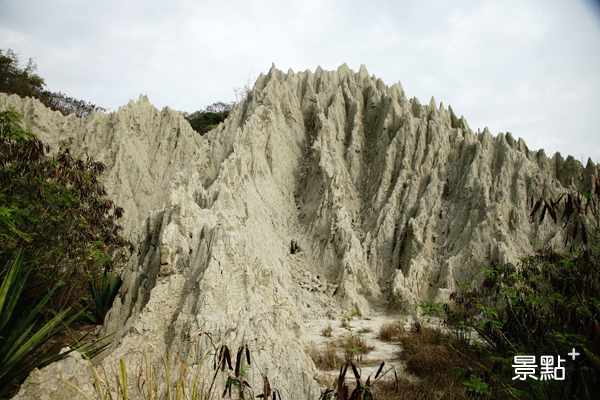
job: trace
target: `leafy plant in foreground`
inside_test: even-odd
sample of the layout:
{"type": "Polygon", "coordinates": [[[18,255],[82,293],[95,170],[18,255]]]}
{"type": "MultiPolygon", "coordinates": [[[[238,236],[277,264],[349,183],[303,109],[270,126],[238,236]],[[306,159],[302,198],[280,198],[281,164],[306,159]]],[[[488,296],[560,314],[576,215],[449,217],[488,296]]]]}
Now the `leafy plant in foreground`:
{"type": "Polygon", "coordinates": [[[56,276],[65,276],[66,283],[49,302],[51,309],[58,310],[82,297],[87,288],[85,273],[97,278],[103,269],[110,269],[126,261],[128,256],[127,249],[132,250],[132,244],[121,236],[122,228],[116,221],[123,216],[123,210],[106,197],[106,191],[98,179],[105,166],[89,157],[86,161],[73,157],[67,149],[51,157],[47,154],[50,149],[29,130],[21,127],[22,116],[10,108],[0,112],[0,265],[7,265],[18,249],[22,249],[25,259],[33,268],[23,299],[24,303],[34,296],[40,284],[51,280],[50,285],[57,283],[56,276]]]}
{"type": "MultiPolygon", "coordinates": [[[[449,330],[464,329],[465,325],[475,330],[489,347],[481,346],[479,352],[486,361],[490,377],[497,387],[511,393],[521,393],[521,397],[530,396],[534,398],[597,398],[600,394],[600,325],[598,319],[600,308],[600,269],[598,252],[558,254],[551,250],[540,250],[537,254],[523,258],[519,266],[507,265],[497,266],[488,271],[482,284],[451,296],[452,304],[443,309],[445,322],[449,330]],[[538,358],[543,355],[566,358],[565,368],[566,380],[528,379],[524,382],[514,380],[513,358],[518,355],[532,355],[538,358]],[[565,356],[574,349],[581,355],[576,359],[565,356]],[[457,323],[456,313],[461,313],[461,322],[457,323]]],[[[473,381],[467,384],[472,391],[477,382],[473,381]]]]}
{"type": "MultiPolygon", "coordinates": [[[[541,198],[536,202],[530,215],[532,220],[538,215],[541,224],[547,214],[555,222],[562,221],[565,234],[565,245],[570,245],[569,251],[560,254],[551,249],[541,249],[535,254],[522,258],[518,265],[498,265],[486,271],[485,279],[478,285],[464,285],[461,291],[451,294],[451,303],[446,305],[423,303],[423,308],[442,317],[451,337],[469,339],[468,334],[473,329],[486,346],[474,341],[473,348],[483,362],[478,365],[485,370],[485,379],[466,373],[467,395],[484,394],[487,390],[489,396],[546,399],[585,399],[600,398],[600,250],[600,191],[595,176],[590,176],[589,193],[569,190],[552,199],[541,198]],[[533,378],[515,381],[514,356],[533,355],[539,363],[541,356],[563,357],[565,380],[533,378]]],[[[458,353],[468,350],[470,340],[451,340],[445,344],[458,353]]]]}
{"type": "Polygon", "coordinates": [[[331,400],[335,399],[340,400],[373,400],[372,387],[378,382],[389,372],[392,370],[396,373],[393,366],[384,372],[385,361],[381,363],[377,371],[373,380],[371,380],[371,375],[368,376],[364,383],[361,376],[361,372],[352,361],[348,361],[341,366],[338,378],[333,388],[324,389],[321,393],[319,400],[331,400]],[[355,388],[351,391],[345,381],[348,368],[349,366],[353,373],[355,381],[355,388]]]}
{"type": "Polygon", "coordinates": [[[47,361],[43,359],[43,354],[27,366],[22,366],[23,362],[62,328],[63,324],[67,325],[80,315],[81,311],[68,318],[69,308],[58,313],[44,325],[38,327],[38,318],[42,308],[63,281],[60,281],[43,295],[41,291],[34,301],[22,312],[17,312],[17,305],[20,298],[31,269],[23,272],[23,253],[19,251],[8,267],[0,288],[0,397],[5,396],[13,387],[13,381],[20,381],[25,378],[32,369],[47,361]]]}
{"type": "Polygon", "coordinates": [[[590,191],[586,193],[570,190],[561,194],[554,199],[542,198],[537,200],[530,215],[532,221],[537,214],[540,213],[539,223],[543,222],[547,213],[556,224],[558,215],[564,224],[562,229],[565,233],[564,245],[574,244],[579,237],[585,249],[597,247],[600,243],[600,186],[595,175],[590,176],[590,191]]]}
{"type": "Polygon", "coordinates": [[[102,324],[115,299],[122,284],[121,276],[117,274],[111,277],[107,268],[105,268],[100,287],[97,288],[91,276],[87,276],[90,292],[92,296],[91,310],[85,316],[93,323],[98,324],[102,324]]]}
{"type": "MultiPolygon", "coordinates": [[[[11,384],[23,380],[32,368],[46,364],[56,359],[37,350],[64,327],[80,316],[85,309],[76,312],[66,304],[76,304],[87,289],[84,276],[97,277],[102,269],[109,270],[127,260],[127,247],[132,245],[119,235],[122,229],[115,221],[123,215],[123,210],[106,198],[106,191],[97,179],[105,166],[90,159],[85,161],[71,156],[67,149],[51,157],[47,154],[50,149],[29,130],[21,127],[22,116],[11,109],[0,111],[0,278],[3,282],[1,342],[0,347],[0,393],[4,395],[12,389],[11,384]],[[38,325],[42,319],[47,324],[38,325]]],[[[111,296],[119,289],[112,283],[108,291],[111,296]]]]}

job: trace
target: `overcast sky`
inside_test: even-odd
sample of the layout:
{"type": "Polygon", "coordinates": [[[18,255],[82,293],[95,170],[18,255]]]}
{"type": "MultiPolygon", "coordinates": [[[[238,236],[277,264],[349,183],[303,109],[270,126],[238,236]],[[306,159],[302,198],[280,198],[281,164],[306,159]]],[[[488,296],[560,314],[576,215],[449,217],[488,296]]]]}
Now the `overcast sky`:
{"type": "Polygon", "coordinates": [[[48,88],[114,110],[145,93],[154,105],[191,112],[217,101],[235,101],[234,88],[253,82],[261,72],[267,73],[273,62],[280,70],[335,69],[345,61],[356,72],[363,63],[369,72],[390,85],[400,81],[408,98],[417,97],[423,105],[434,95],[437,104],[451,105],[458,115],[464,115],[473,131],[487,126],[493,134],[510,131],[516,137],[523,137],[530,149],[544,148],[550,157],[555,151],[600,162],[600,10],[596,0],[413,1],[274,1],[270,0],[222,1],[0,0],[0,49],[12,48],[25,59],[33,56],[48,88]]]}

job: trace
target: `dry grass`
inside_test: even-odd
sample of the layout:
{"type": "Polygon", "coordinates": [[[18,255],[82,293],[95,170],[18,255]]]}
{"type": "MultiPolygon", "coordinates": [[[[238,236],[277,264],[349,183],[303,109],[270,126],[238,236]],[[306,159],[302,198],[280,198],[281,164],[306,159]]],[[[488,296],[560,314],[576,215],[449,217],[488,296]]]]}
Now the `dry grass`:
{"type": "Polygon", "coordinates": [[[332,337],[332,331],[333,329],[330,323],[329,325],[321,330],[322,335],[325,337],[332,337]]]}
{"type": "Polygon", "coordinates": [[[394,379],[380,381],[373,388],[373,398],[379,400],[395,400],[399,399],[408,400],[420,400],[439,399],[439,395],[434,397],[429,384],[424,380],[414,382],[403,378],[399,378],[397,383],[394,379]]]}
{"type": "Polygon", "coordinates": [[[395,321],[395,322],[384,324],[380,326],[378,337],[380,340],[387,341],[398,341],[402,335],[405,331],[404,327],[400,321],[395,321]]]}
{"type": "Polygon", "coordinates": [[[370,343],[365,337],[361,336],[355,336],[353,341],[356,347],[362,349],[361,352],[363,354],[367,354],[375,349],[375,346],[370,343]]]}
{"type": "MultiPolygon", "coordinates": [[[[469,370],[479,376],[482,372],[472,360],[449,348],[443,341],[446,337],[440,330],[421,327],[401,337],[400,341],[403,349],[399,354],[399,358],[405,362],[407,372],[421,379],[418,383],[404,382],[401,386],[407,386],[406,392],[410,394],[406,397],[399,395],[395,398],[419,399],[438,398],[444,393],[447,398],[464,398],[465,388],[462,384],[465,380],[464,376],[452,376],[455,369],[469,370]]],[[[472,359],[476,358],[475,354],[470,354],[472,359]]]]}
{"type": "Polygon", "coordinates": [[[440,331],[425,328],[419,333],[414,333],[401,338],[401,342],[403,350],[400,354],[400,359],[406,361],[406,371],[419,377],[428,377],[435,380],[443,380],[458,366],[454,356],[441,342],[442,335],[440,331]]]}
{"type": "Polygon", "coordinates": [[[419,334],[421,332],[422,326],[420,323],[421,322],[415,321],[411,326],[411,332],[419,334]]]}
{"type": "MultiPolygon", "coordinates": [[[[383,340],[398,341],[402,348],[396,357],[405,363],[405,372],[415,378],[408,379],[396,375],[393,371],[381,380],[371,382],[373,399],[380,400],[403,399],[413,400],[446,399],[467,399],[466,387],[462,384],[467,380],[464,373],[466,371],[480,377],[484,377],[484,368],[477,362],[478,356],[464,349],[455,350],[447,343],[448,337],[442,331],[416,324],[407,331],[398,320],[380,328],[378,337],[383,340]],[[459,375],[455,373],[457,368],[464,372],[459,375]]],[[[329,341],[325,347],[315,350],[321,353],[312,357],[319,369],[330,371],[340,369],[345,362],[362,363],[361,356],[375,349],[363,336],[352,333],[329,341]],[[345,355],[345,361],[340,355],[345,355]]],[[[334,399],[340,386],[339,379],[325,384],[328,389],[322,393],[321,399],[330,400],[334,399]]],[[[350,387],[347,396],[352,392],[354,383],[349,380],[346,384],[350,387]]],[[[506,397],[494,395],[498,399],[506,397]]]]}
{"type": "Polygon", "coordinates": [[[358,332],[362,334],[369,333],[373,331],[370,327],[363,327],[359,329],[358,332]]]}
{"type": "Polygon", "coordinates": [[[323,346],[312,346],[309,354],[318,369],[325,371],[337,370],[344,362],[358,359],[363,355],[375,350],[375,346],[369,342],[364,337],[355,335],[348,335],[336,339],[327,341],[323,346]]]}
{"type": "Polygon", "coordinates": [[[317,368],[321,370],[326,371],[334,370],[340,367],[345,360],[340,356],[338,352],[338,348],[333,340],[327,342],[320,348],[313,346],[310,355],[317,368]]]}
{"type": "Polygon", "coordinates": [[[375,349],[375,346],[368,342],[363,336],[359,336],[355,335],[353,336],[349,335],[339,339],[338,343],[339,343],[341,348],[343,349],[346,360],[351,360],[360,359],[361,356],[367,354],[375,349]]]}
{"type": "MultiPolygon", "coordinates": [[[[157,400],[167,398],[175,400],[184,400],[224,398],[229,389],[228,399],[232,399],[232,389],[236,390],[233,398],[256,398],[254,390],[248,383],[246,374],[252,367],[252,358],[247,344],[239,347],[237,353],[224,344],[216,346],[210,333],[197,331],[187,340],[188,351],[184,350],[183,342],[178,351],[170,356],[168,350],[164,355],[160,354],[158,363],[153,363],[152,346],[146,343],[145,349],[140,350],[141,358],[136,368],[129,367],[128,371],[124,358],[120,358],[118,366],[111,365],[106,368],[100,363],[97,367],[91,364],[94,393],[90,395],[73,383],[61,378],[56,379],[71,387],[87,400],[98,399],[136,399],[157,400]],[[207,337],[212,347],[199,354],[192,355],[198,336],[207,337]],[[220,384],[224,385],[223,395],[219,395],[221,389],[220,384]],[[231,354],[238,354],[234,359],[231,354]],[[235,371],[231,365],[236,365],[235,371]]],[[[259,397],[267,398],[271,394],[282,399],[278,389],[272,388],[266,375],[261,374],[263,383],[259,397]]]]}
{"type": "MultiPolygon", "coordinates": [[[[492,399],[515,399],[508,392],[499,390],[504,386],[494,377],[492,371],[496,367],[483,357],[480,350],[473,346],[463,347],[451,335],[440,330],[424,326],[417,322],[407,329],[398,321],[380,326],[377,338],[387,341],[397,342],[401,347],[395,358],[404,363],[404,376],[397,376],[394,371],[379,379],[371,377],[372,398],[378,400],[405,399],[411,400],[470,399],[476,394],[467,392],[468,387],[463,384],[469,381],[469,377],[474,377],[484,384],[484,392],[481,398],[492,399]]],[[[331,371],[347,369],[349,376],[322,383],[327,387],[322,393],[319,400],[348,399],[356,384],[365,385],[363,380],[367,376],[355,378],[357,374],[349,367],[356,366],[361,375],[362,355],[374,350],[374,346],[354,330],[349,328],[349,333],[329,341],[325,347],[315,350],[322,354],[312,355],[317,367],[322,370],[331,371]]]]}

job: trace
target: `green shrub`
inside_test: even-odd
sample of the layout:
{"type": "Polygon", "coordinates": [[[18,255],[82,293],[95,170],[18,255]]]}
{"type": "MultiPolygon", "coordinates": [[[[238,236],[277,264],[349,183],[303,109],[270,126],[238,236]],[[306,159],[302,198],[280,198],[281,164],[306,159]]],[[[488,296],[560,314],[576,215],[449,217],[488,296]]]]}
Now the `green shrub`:
{"type": "Polygon", "coordinates": [[[228,103],[218,102],[208,106],[203,110],[196,111],[190,114],[184,112],[184,116],[194,130],[202,135],[218,127],[219,123],[224,122],[228,116],[234,104],[235,103],[228,103]]]}
{"type": "MultiPolygon", "coordinates": [[[[445,346],[459,354],[475,351],[485,370],[487,382],[480,381],[483,375],[473,377],[467,368],[462,368],[461,373],[467,372],[467,391],[474,393],[485,388],[514,394],[521,398],[536,398],[552,399],[556,398],[591,399],[600,396],[599,384],[600,370],[600,259],[598,250],[574,253],[557,253],[550,249],[542,249],[536,254],[523,258],[518,266],[508,265],[498,265],[487,271],[485,281],[475,286],[465,285],[463,292],[451,294],[452,303],[441,307],[427,303],[422,305],[425,309],[434,310],[442,318],[449,336],[445,341],[445,346]],[[515,380],[514,359],[518,354],[535,356],[538,363],[542,355],[562,356],[567,380],[515,380]],[[469,337],[471,328],[485,344],[459,339],[469,337]],[[568,355],[574,348],[580,356],[574,361],[568,355]]],[[[419,363],[425,360],[424,356],[418,356],[419,363]]]]}
{"type": "Polygon", "coordinates": [[[107,272],[127,260],[130,243],[120,236],[121,228],[115,221],[123,215],[123,210],[106,198],[106,193],[97,178],[105,166],[90,159],[86,161],[72,157],[67,149],[53,157],[48,157],[49,148],[30,131],[20,127],[22,116],[13,110],[0,111],[0,278],[3,282],[0,292],[0,391],[4,396],[12,387],[9,383],[22,381],[32,368],[44,365],[56,359],[38,350],[40,346],[84,312],[86,308],[76,311],[73,307],[87,290],[85,276],[97,281],[102,270],[104,272],[100,310],[105,315],[120,285],[116,280],[109,282],[107,272]],[[47,323],[38,325],[43,319],[47,323]]]}
{"type": "MultiPolygon", "coordinates": [[[[88,156],[87,161],[72,157],[67,149],[52,157],[48,157],[49,147],[43,143],[30,131],[20,127],[21,115],[11,109],[0,112],[0,265],[7,265],[20,248],[33,269],[26,288],[33,288],[50,280],[49,285],[56,283],[60,274],[68,284],[60,288],[49,303],[52,310],[59,310],[81,298],[87,290],[87,281],[83,276],[90,275],[96,280],[105,269],[112,270],[115,266],[125,262],[133,246],[121,236],[122,227],[116,223],[123,214],[123,210],[106,197],[106,191],[97,179],[105,167],[88,156]]],[[[27,290],[23,300],[24,305],[36,295],[36,290],[27,290]]]]}
{"type": "Polygon", "coordinates": [[[565,244],[571,247],[562,254],[551,249],[541,249],[535,254],[522,258],[518,265],[498,265],[486,271],[485,279],[480,285],[462,284],[460,292],[452,293],[449,305],[430,302],[419,305],[427,315],[440,315],[449,336],[444,341],[445,346],[460,355],[475,352],[485,373],[474,375],[472,370],[462,368],[458,371],[466,380],[467,395],[508,396],[523,398],[548,399],[560,398],[585,399],[600,398],[600,253],[599,249],[600,225],[600,188],[596,185],[596,176],[591,176],[591,184],[587,186],[590,193],[567,191],[553,200],[542,198],[536,202],[530,215],[532,219],[538,215],[542,224],[546,215],[556,222],[560,219],[564,224],[565,244]],[[541,379],[536,371],[537,379],[515,380],[514,358],[517,354],[535,356],[538,364],[542,355],[563,358],[566,380],[541,379]],[[471,330],[477,332],[479,341],[471,341],[471,330]],[[579,356],[571,356],[573,349],[579,356]]]}

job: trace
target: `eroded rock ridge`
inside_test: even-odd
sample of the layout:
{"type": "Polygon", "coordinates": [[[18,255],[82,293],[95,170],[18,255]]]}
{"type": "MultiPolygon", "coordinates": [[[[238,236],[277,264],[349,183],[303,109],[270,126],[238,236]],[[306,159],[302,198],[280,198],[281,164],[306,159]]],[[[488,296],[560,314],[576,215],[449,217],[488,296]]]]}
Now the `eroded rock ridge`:
{"type": "MultiPolygon", "coordinates": [[[[584,169],[574,158],[546,157],[543,151],[530,151],[521,139],[515,140],[510,133],[494,136],[486,129],[476,133],[448,107],[407,98],[399,82],[389,87],[362,68],[356,73],[343,64],[337,71],[282,72],[273,67],[267,75],[261,75],[246,99],[234,107],[228,119],[203,137],[194,132],[179,112],[166,108],[158,112],[144,95],[110,114],[94,113],[86,120],[49,111],[35,100],[0,94],[0,108],[11,106],[24,115],[27,125],[55,147],[68,144],[75,154],[87,153],[108,165],[103,177],[113,200],[125,208],[127,232],[137,238],[137,250],[124,273],[124,285],[102,331],[116,333],[112,346],[103,356],[105,363],[136,359],[148,340],[158,352],[176,352],[186,337],[199,330],[211,332],[215,341],[237,346],[247,342],[261,368],[286,398],[315,399],[318,395],[303,319],[335,317],[358,310],[363,315],[406,312],[415,302],[433,299],[445,301],[458,282],[481,278],[483,269],[493,263],[516,262],[518,256],[532,251],[531,240],[558,245],[563,238],[552,223],[539,226],[528,221],[532,199],[556,193],[569,186],[584,184],[586,177],[599,171],[591,161],[584,169]]],[[[77,398],[77,394],[64,386],[53,384],[34,385],[54,374],[91,389],[87,370],[52,367],[52,372],[34,371],[17,398],[77,398]]],[[[195,350],[200,355],[210,344],[200,339],[195,350]]],[[[80,363],[69,358],[64,365],[80,363]]],[[[263,382],[256,371],[255,382],[263,382]]]]}

